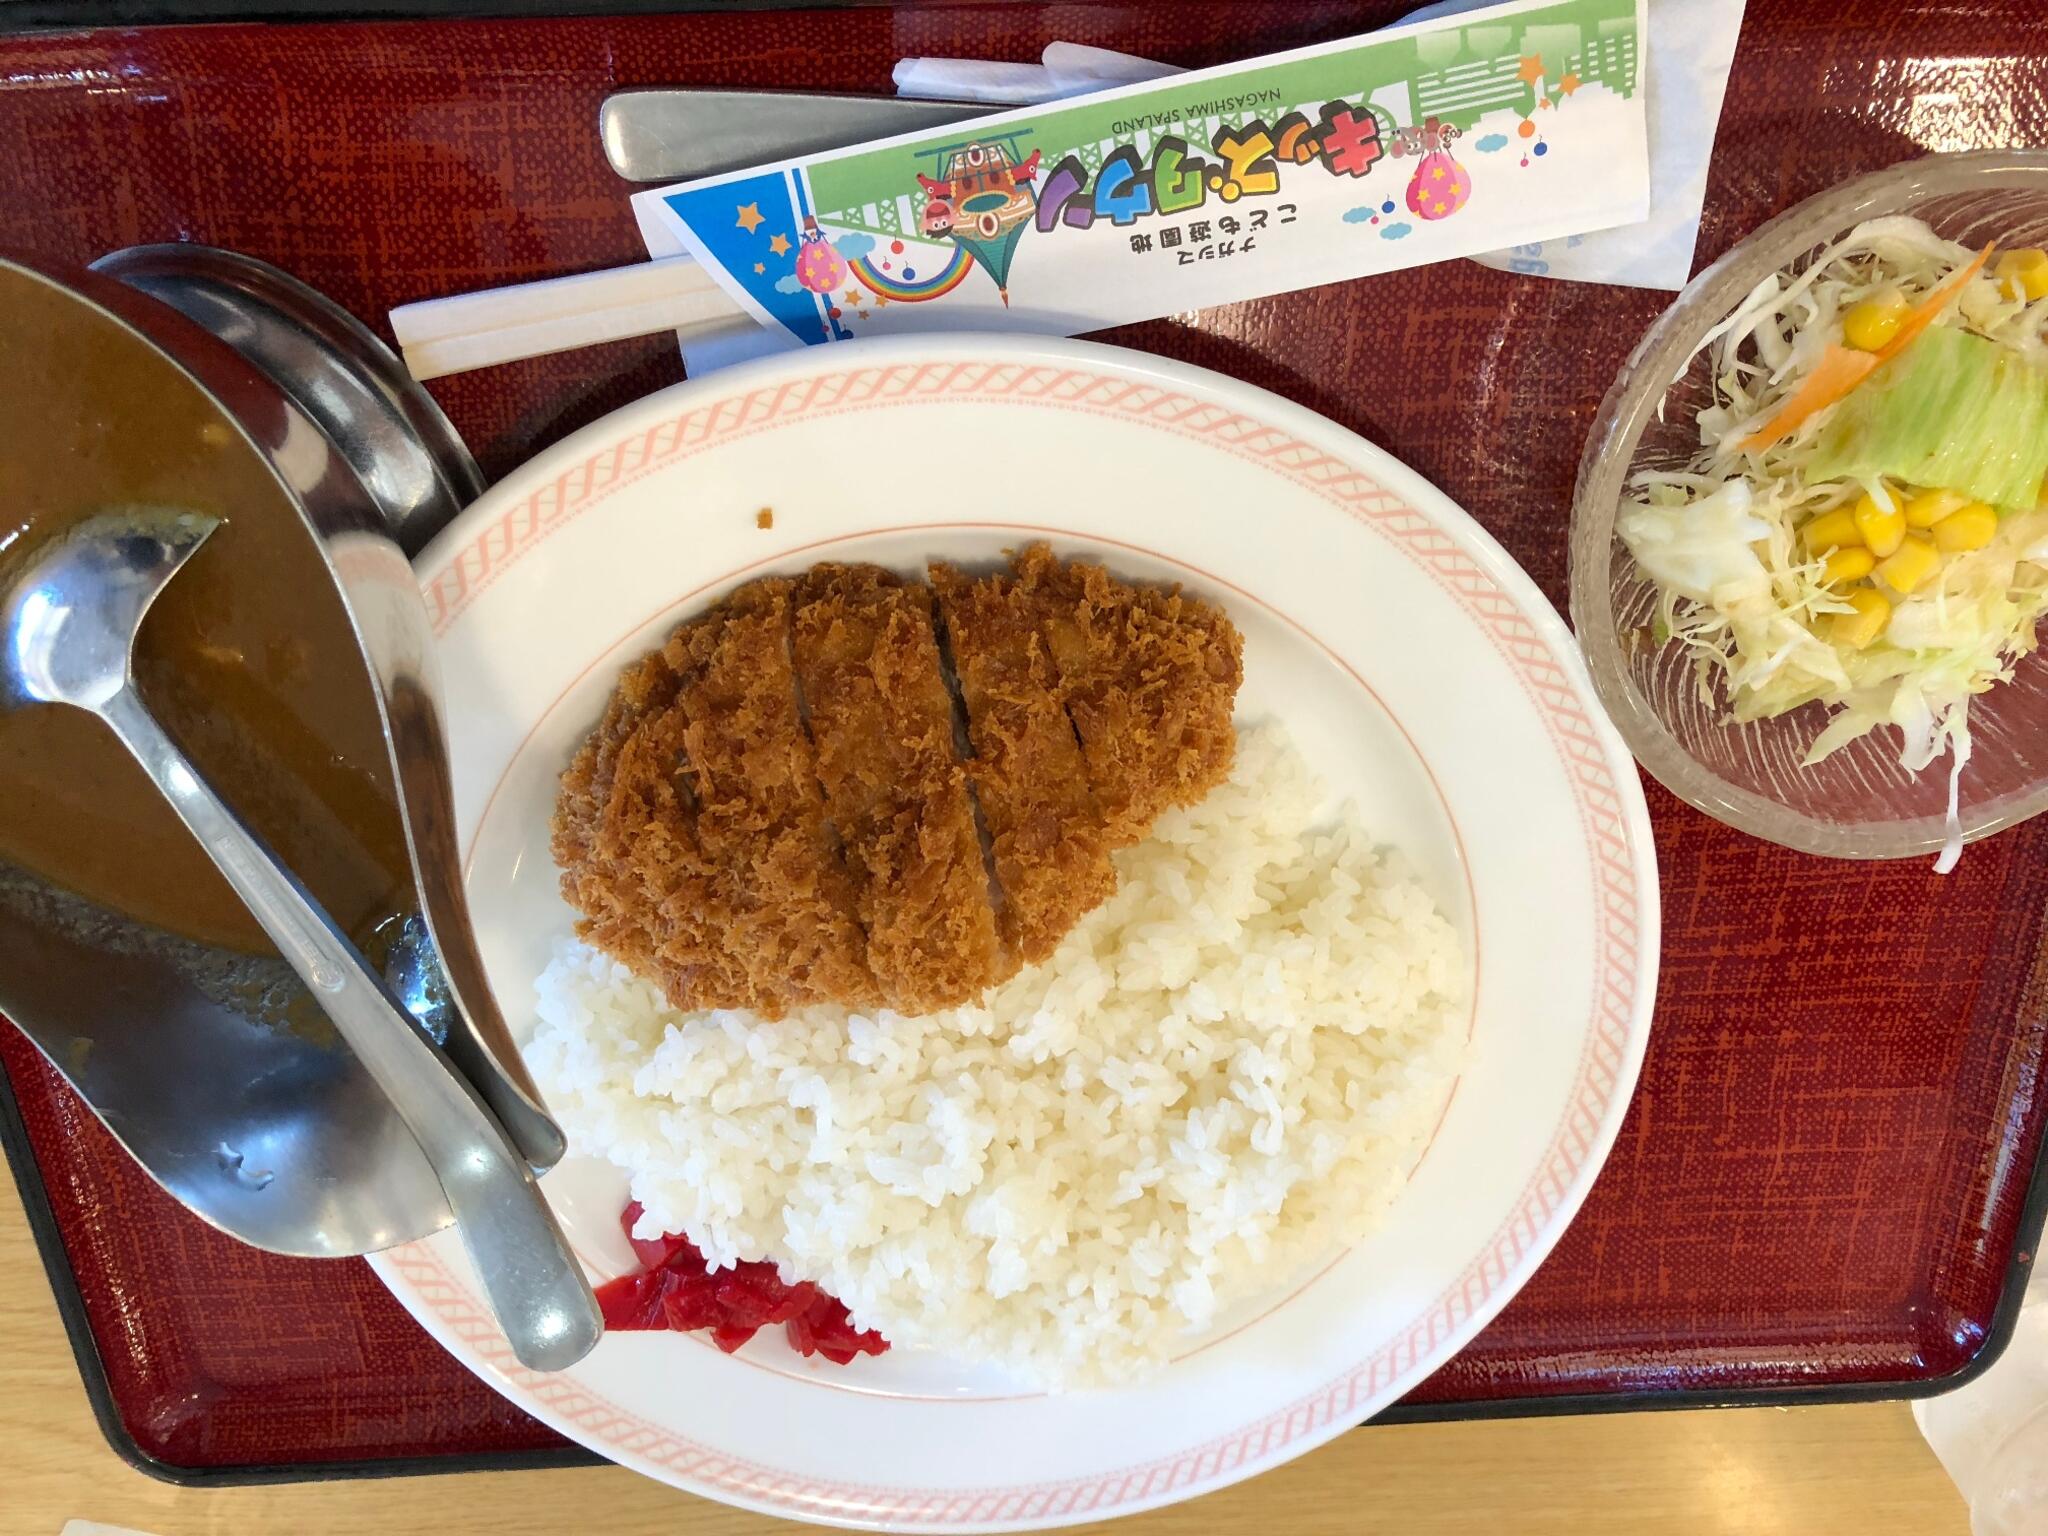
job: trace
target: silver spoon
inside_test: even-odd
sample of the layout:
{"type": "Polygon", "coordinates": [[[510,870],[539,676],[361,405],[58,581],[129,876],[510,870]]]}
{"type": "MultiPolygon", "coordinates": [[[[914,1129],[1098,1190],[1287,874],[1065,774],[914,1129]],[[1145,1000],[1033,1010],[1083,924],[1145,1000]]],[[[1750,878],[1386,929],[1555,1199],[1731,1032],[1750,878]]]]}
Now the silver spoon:
{"type": "MultiPolygon", "coordinates": [[[[285,478],[348,611],[376,691],[421,913],[402,958],[446,982],[437,1040],[539,1175],[565,1156],[565,1139],[540,1099],[489,987],[462,890],[445,733],[434,675],[430,623],[399,549],[416,547],[484,489],[484,480],[454,429],[379,341],[337,305],[276,268],[237,253],[185,243],[129,248],[92,264],[223,338],[308,417],[306,433],[288,427],[281,443],[257,444],[285,478]],[[371,496],[377,514],[367,522],[346,491],[353,482],[371,496]],[[302,456],[321,439],[333,450],[316,476],[302,456]]],[[[204,381],[243,422],[270,416],[265,404],[218,375],[204,381]]],[[[419,1204],[396,1200],[386,1208],[398,1225],[419,1225],[419,1204]]],[[[329,1095],[316,1091],[307,1101],[321,1115],[329,1095]]],[[[391,976],[395,990],[405,998],[408,977],[391,976]]]]}
{"type": "Polygon", "coordinates": [[[150,714],[134,685],[130,659],[135,636],[154,598],[218,525],[215,519],[186,513],[137,509],[88,519],[38,553],[0,596],[0,707],[29,702],[68,704],[98,716],[114,731],[199,841],[391,1102],[436,1172],[480,1280],[518,1359],[535,1370],[559,1370],[585,1355],[603,1327],[591,1290],[523,1159],[473,1090],[392,996],[385,984],[270,848],[222,801],[150,714]]]}

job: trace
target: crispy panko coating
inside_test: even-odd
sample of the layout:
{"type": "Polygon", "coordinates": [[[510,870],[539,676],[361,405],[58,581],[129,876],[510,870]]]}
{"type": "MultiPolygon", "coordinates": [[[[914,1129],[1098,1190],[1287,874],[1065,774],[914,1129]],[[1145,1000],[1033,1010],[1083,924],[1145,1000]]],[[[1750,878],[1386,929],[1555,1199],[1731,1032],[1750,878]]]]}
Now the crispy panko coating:
{"type": "Polygon", "coordinates": [[[864,1005],[877,1001],[849,881],[827,826],[811,747],[798,714],[789,649],[790,583],[764,580],[743,588],[712,614],[679,628],[660,652],[631,668],[603,724],[567,773],[556,819],[555,846],[567,898],[583,912],[582,936],[658,982],[677,1007],[744,1007],[771,1019],[814,1001],[864,1005]]]}
{"type": "Polygon", "coordinates": [[[867,958],[883,997],[900,1012],[924,1013],[969,1001],[1014,968],[999,957],[988,879],[962,765],[955,754],[953,709],[933,631],[930,591],[874,566],[818,565],[801,580],[795,612],[794,650],[828,812],[838,830],[868,941],[867,958]]]}
{"type": "Polygon", "coordinates": [[[1110,896],[1116,884],[1078,740],[1061,701],[1057,674],[1045,641],[1043,604],[1006,573],[975,579],[949,566],[935,565],[931,572],[966,714],[974,758],[970,771],[992,847],[994,870],[1004,897],[999,916],[1003,943],[1025,964],[1046,959],[1080,918],[1110,896]]]}
{"type": "Polygon", "coordinates": [[[1192,805],[1227,778],[1235,753],[1234,703],[1242,678],[1242,638],[1221,609],[1179,591],[1117,582],[1098,564],[1059,560],[1041,543],[1019,553],[1012,562],[1018,585],[1045,615],[1045,632],[1065,706],[1082,744],[1108,847],[1126,846],[1143,838],[1159,815],[1170,807],[1192,805]]]}
{"type": "Polygon", "coordinates": [[[815,1002],[920,1015],[963,1003],[1052,952],[1076,923],[1116,889],[1110,851],[1142,838],[1164,809],[1193,803],[1227,776],[1234,752],[1233,707],[1242,672],[1241,637],[1218,608],[1177,591],[1117,582],[1099,565],[1060,561],[1042,544],[1017,553],[1008,570],[978,577],[938,565],[930,587],[872,566],[818,565],[801,578],[756,580],[675,632],[660,650],[627,667],[599,723],[563,775],[552,832],[565,897],[579,912],[578,934],[659,985],[679,1009],[743,1008],[770,1019],[815,1002]]]}

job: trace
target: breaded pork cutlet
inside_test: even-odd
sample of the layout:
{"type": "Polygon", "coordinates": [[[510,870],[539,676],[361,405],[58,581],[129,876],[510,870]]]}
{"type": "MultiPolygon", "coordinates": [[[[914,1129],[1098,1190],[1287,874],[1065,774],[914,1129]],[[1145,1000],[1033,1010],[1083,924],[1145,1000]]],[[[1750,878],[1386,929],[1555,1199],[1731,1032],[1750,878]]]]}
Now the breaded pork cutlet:
{"type": "Polygon", "coordinates": [[[1242,678],[1242,638],[1219,608],[1173,589],[1116,582],[1099,564],[1058,560],[1043,543],[1026,548],[1012,560],[1017,586],[1041,615],[1064,704],[1080,739],[1107,846],[1123,847],[1141,839],[1167,808],[1194,804],[1228,777],[1235,751],[1234,704],[1242,678]]]}
{"type": "Polygon", "coordinates": [[[1034,964],[1047,958],[1080,918],[1114,892],[1115,873],[1105,849],[1083,755],[1058,693],[1058,680],[1043,633],[1045,618],[1038,600],[1005,573],[976,579],[946,565],[933,565],[931,575],[975,753],[969,770],[987,830],[1003,902],[998,914],[1001,938],[1016,960],[1034,964]]]}
{"type": "Polygon", "coordinates": [[[754,582],[728,597],[713,621],[683,626],[664,647],[664,655],[683,681],[676,701],[686,720],[685,739],[700,847],[719,872],[727,950],[738,956],[752,983],[750,994],[734,1002],[713,1002],[703,994],[685,1006],[742,1006],[771,1018],[815,1002],[868,1003],[876,999],[851,885],[828,828],[811,744],[799,715],[790,650],[791,582],[773,579],[754,582]]]}
{"type": "Polygon", "coordinates": [[[740,958],[724,949],[717,882],[699,847],[683,746],[683,720],[674,703],[681,682],[659,651],[626,669],[598,727],[581,747],[563,777],[552,832],[552,852],[562,871],[562,895],[579,912],[578,935],[640,973],[658,981],[671,996],[729,993],[750,985],[740,958]]]}
{"type": "Polygon", "coordinates": [[[678,1008],[745,1007],[772,1018],[804,1003],[874,1001],[850,884],[831,844],[809,746],[797,715],[787,643],[789,583],[763,582],[743,589],[716,611],[681,627],[660,650],[627,670],[601,724],[564,774],[552,837],[566,898],[583,914],[578,934],[659,984],[678,1008]]]}
{"type": "Polygon", "coordinates": [[[772,1019],[811,1002],[924,1014],[964,1002],[1044,957],[1116,886],[1109,851],[1143,837],[1161,810],[1194,802],[1227,775],[1235,748],[1231,718],[1241,673],[1241,640],[1220,610],[1175,591],[1117,583],[1099,566],[1061,563],[1039,545],[991,577],[934,570],[952,654],[950,670],[934,629],[934,590],[875,567],[820,565],[797,582],[771,578],[743,588],[625,671],[603,718],[563,776],[552,842],[581,936],[657,983],[679,1009],[743,1008],[772,1019]],[[955,740],[956,713],[966,720],[967,746],[955,740]]]}
{"type": "Polygon", "coordinates": [[[854,882],[870,967],[882,995],[897,1010],[917,1014],[968,1001],[1015,968],[1000,955],[987,876],[962,767],[955,753],[952,704],[933,631],[930,592],[877,566],[817,566],[799,582],[794,617],[794,654],[826,802],[854,882]]]}

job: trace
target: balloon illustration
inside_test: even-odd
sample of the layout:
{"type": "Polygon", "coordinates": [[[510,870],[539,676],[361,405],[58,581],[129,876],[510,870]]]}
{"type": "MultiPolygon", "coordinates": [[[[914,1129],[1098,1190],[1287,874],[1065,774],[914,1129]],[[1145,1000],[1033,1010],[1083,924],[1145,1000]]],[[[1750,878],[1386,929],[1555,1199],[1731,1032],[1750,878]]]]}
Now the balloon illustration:
{"type": "Polygon", "coordinates": [[[835,291],[847,275],[847,262],[820,231],[814,218],[807,218],[796,263],[795,276],[801,286],[814,294],[829,295],[835,291]]]}
{"type": "Polygon", "coordinates": [[[1406,194],[1406,203],[1411,212],[1426,220],[1438,220],[1448,217],[1464,206],[1470,195],[1471,183],[1469,175],[1446,147],[1448,139],[1434,118],[1425,125],[1425,143],[1428,148],[1410,180],[1406,194]]]}

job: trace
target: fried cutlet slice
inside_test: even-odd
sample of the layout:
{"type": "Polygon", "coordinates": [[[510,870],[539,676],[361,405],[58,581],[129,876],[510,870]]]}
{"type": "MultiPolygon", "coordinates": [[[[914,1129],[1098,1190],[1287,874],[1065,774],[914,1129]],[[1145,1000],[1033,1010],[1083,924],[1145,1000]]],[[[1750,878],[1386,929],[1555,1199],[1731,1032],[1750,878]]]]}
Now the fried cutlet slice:
{"type": "MultiPolygon", "coordinates": [[[[620,676],[600,722],[578,750],[561,779],[552,830],[552,852],[564,871],[564,897],[576,902],[576,879],[602,852],[608,820],[616,824],[630,808],[613,804],[619,753],[650,714],[672,706],[677,682],[658,652],[633,664],[620,676]]],[[[642,804],[640,810],[651,814],[653,807],[642,804]]]]}
{"type": "Polygon", "coordinates": [[[811,1002],[869,1006],[877,997],[855,904],[855,887],[828,826],[810,741],[799,716],[790,649],[791,582],[771,578],[744,586],[704,620],[680,628],[663,649],[664,659],[681,680],[676,697],[690,789],[695,805],[694,834],[704,862],[715,870],[715,898],[700,918],[745,976],[742,986],[698,987],[670,999],[681,1007],[743,1007],[771,1019],[811,1002]]]}
{"type": "Polygon", "coordinates": [[[1017,585],[1037,605],[1067,712],[1079,737],[1108,847],[1115,848],[1139,841],[1167,808],[1194,804],[1227,777],[1234,757],[1233,709],[1242,674],[1242,637],[1219,608],[1174,589],[1116,582],[1099,564],[1057,560],[1045,544],[1030,546],[1012,559],[1017,585]]]}
{"type": "Polygon", "coordinates": [[[933,631],[929,591],[876,566],[815,566],[798,584],[794,617],[794,656],[827,805],[855,882],[870,968],[887,1004],[901,1013],[922,1013],[966,1002],[1016,968],[1000,954],[987,875],[962,766],[955,752],[952,704],[933,631]]]}
{"type": "Polygon", "coordinates": [[[943,564],[930,571],[975,753],[969,772],[988,832],[1003,902],[998,914],[1002,940],[1016,959],[1036,964],[1049,956],[1079,919],[1113,893],[1117,879],[1104,844],[1083,754],[1061,701],[1038,598],[1006,573],[976,579],[943,564]]]}
{"type": "Polygon", "coordinates": [[[1231,718],[1242,669],[1240,637],[1218,609],[1173,590],[1120,584],[1095,565],[1059,562],[1041,545],[1016,555],[1008,572],[976,579],[941,566],[933,572],[951,639],[951,677],[934,628],[934,591],[873,567],[819,566],[802,579],[753,582],[625,671],[600,723],[564,774],[552,832],[565,897],[580,911],[579,934],[660,985],[678,1008],[744,1008],[772,1019],[810,1002],[921,1013],[968,1001],[1024,964],[1041,960],[1116,885],[1108,851],[1142,837],[1165,808],[1192,803],[1227,775],[1235,746],[1231,718]],[[973,761],[961,764],[951,684],[957,684],[973,761]],[[976,821],[977,795],[989,829],[986,856],[976,821]]]}
{"type": "Polygon", "coordinates": [[[628,667],[608,704],[604,717],[563,775],[552,830],[552,851],[560,868],[563,897],[581,913],[576,927],[580,937],[659,984],[672,999],[733,994],[749,983],[741,958],[722,943],[718,871],[697,842],[695,809],[684,750],[684,718],[675,705],[682,681],[659,651],[628,667]]]}

